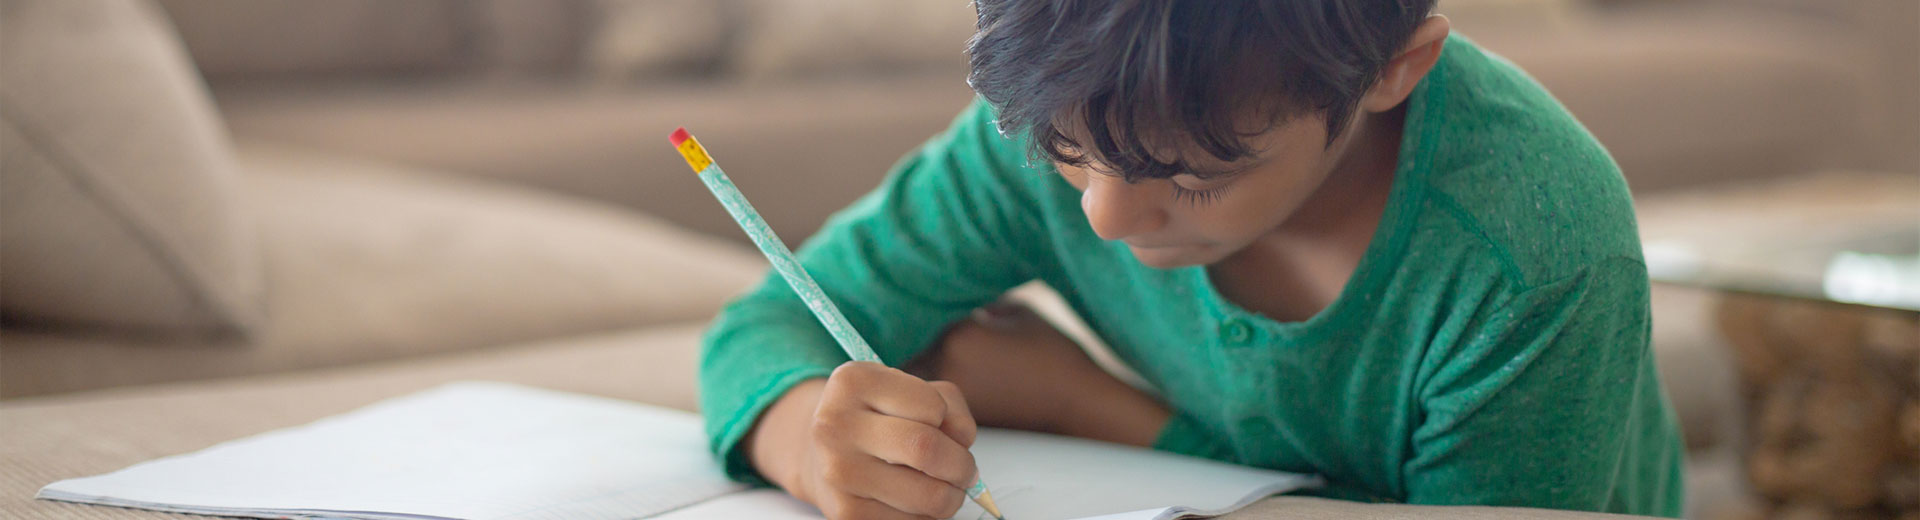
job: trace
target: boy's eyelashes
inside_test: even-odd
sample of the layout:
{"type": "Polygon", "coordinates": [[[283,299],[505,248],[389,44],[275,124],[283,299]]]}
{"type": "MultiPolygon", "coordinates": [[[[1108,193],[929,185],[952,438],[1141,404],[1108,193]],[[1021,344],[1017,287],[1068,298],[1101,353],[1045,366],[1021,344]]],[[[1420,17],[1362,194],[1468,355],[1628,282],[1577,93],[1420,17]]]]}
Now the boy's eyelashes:
{"type": "Polygon", "coordinates": [[[1226,191],[1227,186],[1222,186],[1204,189],[1189,189],[1181,186],[1177,183],[1173,183],[1175,200],[1193,207],[1197,207],[1207,205],[1217,201],[1226,191]]]}
{"type": "MultiPolygon", "coordinates": [[[[1171,178],[1161,179],[1172,187],[1175,200],[1193,207],[1208,205],[1220,199],[1232,184],[1228,179],[1218,178],[1207,180],[1198,180],[1198,176],[1183,175],[1171,178]],[[1196,187],[1190,188],[1183,184],[1183,181],[1191,183],[1216,184],[1211,187],[1196,187]]],[[[1059,174],[1070,179],[1086,175],[1091,168],[1084,166],[1077,168],[1056,168],[1059,174]]],[[[1093,174],[1106,174],[1098,171],[1093,174]]]]}
{"type": "Polygon", "coordinates": [[[1185,174],[1172,177],[1166,180],[1173,186],[1175,199],[1194,207],[1210,204],[1218,200],[1234,182],[1236,175],[1232,174],[1208,177],[1203,177],[1191,174],[1185,174]]]}

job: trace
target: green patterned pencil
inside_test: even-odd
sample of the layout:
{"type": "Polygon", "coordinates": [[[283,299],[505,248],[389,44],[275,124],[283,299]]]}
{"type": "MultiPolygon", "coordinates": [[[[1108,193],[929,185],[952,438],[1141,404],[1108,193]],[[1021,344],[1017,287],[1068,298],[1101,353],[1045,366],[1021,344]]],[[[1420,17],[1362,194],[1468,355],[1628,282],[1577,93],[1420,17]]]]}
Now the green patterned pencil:
{"type": "MultiPolygon", "coordinates": [[[[882,363],[878,357],[801,265],[781,239],[769,228],[763,219],[700,144],[685,128],[677,128],[670,136],[670,141],[700,178],[822,324],[832,335],[852,360],[882,363]]],[[[965,493],[992,516],[1004,520],[983,480],[977,477],[965,493]]]]}

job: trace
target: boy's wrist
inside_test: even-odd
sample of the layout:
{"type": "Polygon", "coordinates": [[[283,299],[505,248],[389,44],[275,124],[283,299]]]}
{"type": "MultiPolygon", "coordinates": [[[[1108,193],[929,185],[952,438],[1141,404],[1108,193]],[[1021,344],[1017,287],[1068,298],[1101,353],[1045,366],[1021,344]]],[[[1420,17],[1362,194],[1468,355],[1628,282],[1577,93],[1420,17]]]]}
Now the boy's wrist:
{"type": "Polygon", "coordinates": [[[753,429],[746,437],[749,462],[763,478],[798,498],[805,500],[808,494],[798,476],[809,441],[812,413],[818,404],[826,380],[817,378],[803,381],[793,386],[764,411],[753,429]]]}

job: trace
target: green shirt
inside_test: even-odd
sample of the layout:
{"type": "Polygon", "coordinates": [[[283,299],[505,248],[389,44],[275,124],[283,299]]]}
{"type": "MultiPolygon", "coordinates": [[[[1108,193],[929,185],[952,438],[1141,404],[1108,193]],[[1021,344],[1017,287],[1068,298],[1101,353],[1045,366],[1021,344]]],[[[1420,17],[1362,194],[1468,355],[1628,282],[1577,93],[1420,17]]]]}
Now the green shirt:
{"type": "MultiPolygon", "coordinates": [[[[991,107],[977,101],[943,133],[898,164],[879,188],[835,216],[798,252],[803,263],[887,364],[898,366],[931,344],[945,327],[1017,285],[1037,278],[1054,287],[1125,362],[1154,384],[1176,414],[1157,440],[1160,449],[1272,469],[1324,475],[1329,485],[1312,493],[1353,500],[1522,506],[1675,516],[1681,512],[1681,442],[1649,349],[1649,288],[1626,183],[1601,145],[1543,89],[1513,65],[1453,36],[1438,63],[1411,95],[1389,203],[1365,256],[1335,302],[1305,322],[1275,322],[1222,298],[1201,266],[1159,271],[1136,262],[1124,244],[1098,239],[1081,209],[1080,194],[1043,161],[1029,161],[1024,143],[997,133],[991,107]]],[[[827,375],[848,358],[776,273],[726,307],[706,336],[701,365],[701,398],[713,449],[734,478],[757,481],[740,441],[761,412],[796,382],[827,375]]]]}

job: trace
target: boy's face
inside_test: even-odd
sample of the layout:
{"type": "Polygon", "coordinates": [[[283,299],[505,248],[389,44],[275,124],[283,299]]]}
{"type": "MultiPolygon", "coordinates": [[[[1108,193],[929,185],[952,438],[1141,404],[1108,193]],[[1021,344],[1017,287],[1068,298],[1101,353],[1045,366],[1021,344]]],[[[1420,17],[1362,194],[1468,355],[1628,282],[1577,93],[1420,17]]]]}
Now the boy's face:
{"type": "MultiPolygon", "coordinates": [[[[1354,132],[1350,128],[1331,146],[1327,146],[1325,116],[1302,114],[1246,141],[1257,153],[1236,163],[1197,164],[1211,171],[1233,172],[1204,178],[1186,173],[1165,179],[1145,179],[1130,185],[1092,158],[1086,167],[1054,162],[1065,179],[1083,192],[1082,205],[1091,228],[1103,239],[1123,241],[1143,264],[1162,269],[1215,263],[1244,248],[1286,222],[1320,186],[1338,162],[1354,132]]],[[[1208,157],[1202,152],[1191,152],[1187,157],[1208,157]]]]}

